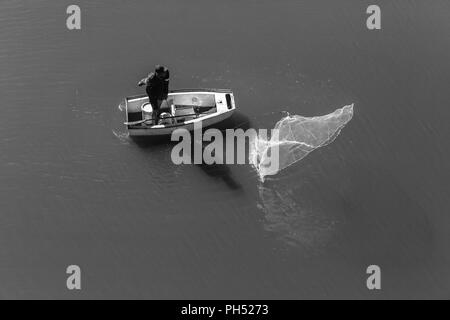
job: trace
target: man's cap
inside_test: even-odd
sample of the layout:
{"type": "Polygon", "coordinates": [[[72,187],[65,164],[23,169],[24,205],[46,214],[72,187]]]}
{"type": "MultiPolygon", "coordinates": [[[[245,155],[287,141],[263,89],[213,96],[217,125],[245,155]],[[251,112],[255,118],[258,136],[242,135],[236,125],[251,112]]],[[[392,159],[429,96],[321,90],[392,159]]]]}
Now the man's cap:
{"type": "Polygon", "coordinates": [[[155,72],[159,74],[165,72],[165,70],[164,66],[160,65],[156,65],[155,68],[155,72]]]}

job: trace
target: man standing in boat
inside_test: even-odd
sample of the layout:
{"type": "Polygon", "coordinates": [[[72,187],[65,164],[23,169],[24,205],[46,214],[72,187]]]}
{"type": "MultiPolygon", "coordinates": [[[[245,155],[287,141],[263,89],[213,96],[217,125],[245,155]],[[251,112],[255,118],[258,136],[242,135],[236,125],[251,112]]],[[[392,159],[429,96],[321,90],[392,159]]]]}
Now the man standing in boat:
{"type": "Polygon", "coordinates": [[[154,124],[157,124],[159,119],[160,109],[163,100],[167,99],[169,88],[169,71],[165,66],[157,65],[154,72],[150,73],[147,77],[139,81],[138,86],[146,85],[146,91],[148,95],[150,103],[153,109],[153,116],[154,124]]]}

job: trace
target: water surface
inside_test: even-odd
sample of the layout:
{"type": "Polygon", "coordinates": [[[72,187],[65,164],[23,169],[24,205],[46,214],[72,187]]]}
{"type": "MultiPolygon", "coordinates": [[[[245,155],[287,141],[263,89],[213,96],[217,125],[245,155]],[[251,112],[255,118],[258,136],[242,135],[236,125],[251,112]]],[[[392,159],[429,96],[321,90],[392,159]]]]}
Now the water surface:
{"type": "Polygon", "coordinates": [[[0,126],[0,298],[290,298],[450,298],[449,131],[450,72],[449,1],[377,1],[382,9],[382,31],[368,31],[365,24],[368,1],[205,1],[77,1],[82,10],[82,31],[68,31],[65,24],[68,1],[4,0],[0,3],[0,91],[2,111],[0,126]],[[196,87],[232,88],[239,110],[230,123],[271,128],[281,117],[281,110],[304,116],[323,115],[354,102],[354,117],[333,143],[308,155],[305,159],[262,183],[250,166],[173,166],[168,144],[138,143],[126,137],[119,108],[125,96],[143,92],[135,85],[158,62],[171,68],[171,88],[196,87]],[[65,268],[72,263],[82,267],[84,288],[77,293],[67,291],[65,268]],[[382,291],[374,293],[367,290],[365,270],[370,263],[382,267],[382,291]]]}

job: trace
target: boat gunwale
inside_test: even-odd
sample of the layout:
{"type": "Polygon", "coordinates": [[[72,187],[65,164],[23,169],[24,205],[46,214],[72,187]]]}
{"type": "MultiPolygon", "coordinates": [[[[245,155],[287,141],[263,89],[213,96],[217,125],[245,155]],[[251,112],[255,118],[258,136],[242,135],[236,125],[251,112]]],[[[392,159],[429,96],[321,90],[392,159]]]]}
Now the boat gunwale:
{"type": "Polygon", "coordinates": [[[205,119],[209,119],[222,115],[229,113],[231,113],[235,111],[235,107],[234,109],[231,109],[224,112],[218,112],[201,117],[196,118],[191,120],[189,120],[183,123],[166,126],[164,125],[158,125],[158,127],[153,126],[147,127],[138,126],[130,125],[129,124],[128,129],[136,129],[153,130],[166,129],[176,127],[184,126],[188,125],[193,124],[196,122],[201,122],[205,120],[205,119]]]}
{"type": "MultiPolygon", "coordinates": [[[[226,93],[233,94],[232,90],[230,89],[225,89],[205,88],[186,88],[184,89],[180,89],[170,90],[169,93],[203,93],[201,92],[210,93],[226,93]]],[[[147,94],[137,94],[139,95],[134,95],[126,97],[127,102],[128,101],[136,99],[143,98],[147,97],[147,94]]]]}

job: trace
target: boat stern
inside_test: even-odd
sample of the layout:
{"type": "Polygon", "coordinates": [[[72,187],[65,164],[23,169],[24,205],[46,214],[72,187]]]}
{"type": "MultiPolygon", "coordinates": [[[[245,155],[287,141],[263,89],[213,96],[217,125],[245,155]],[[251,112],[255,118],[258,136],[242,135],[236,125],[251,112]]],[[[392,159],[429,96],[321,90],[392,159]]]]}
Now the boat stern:
{"type": "Polygon", "coordinates": [[[236,109],[233,92],[232,94],[231,90],[230,92],[224,92],[216,93],[216,102],[217,112],[222,113],[232,111],[236,109]]]}

